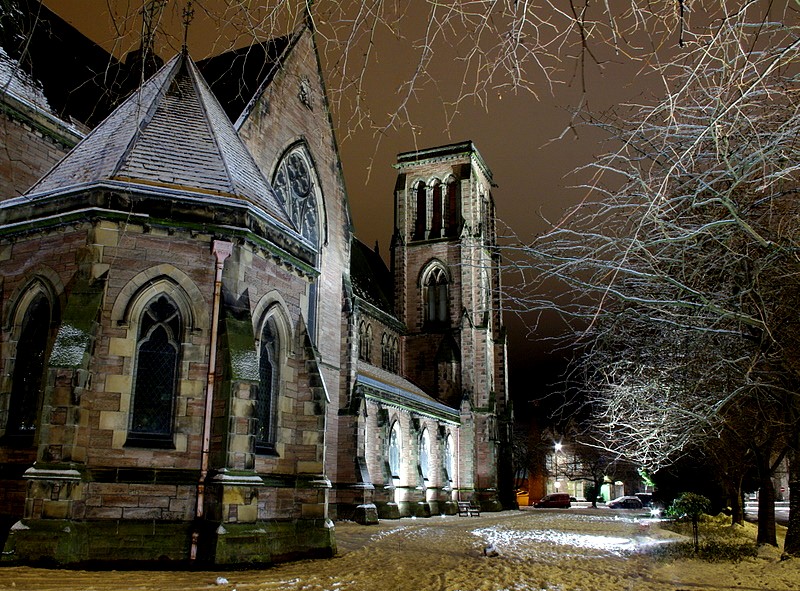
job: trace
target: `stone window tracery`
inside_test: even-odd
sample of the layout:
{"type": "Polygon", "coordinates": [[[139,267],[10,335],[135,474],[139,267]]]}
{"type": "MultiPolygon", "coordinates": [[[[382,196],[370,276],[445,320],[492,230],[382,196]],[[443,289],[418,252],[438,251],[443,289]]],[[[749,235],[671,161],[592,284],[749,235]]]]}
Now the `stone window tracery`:
{"type": "Polygon", "coordinates": [[[427,324],[446,324],[449,319],[449,282],[445,269],[438,265],[433,265],[424,276],[424,282],[425,320],[427,324]]]}
{"type": "Polygon", "coordinates": [[[178,306],[166,294],[160,294],[151,299],[140,315],[136,351],[134,383],[128,441],[129,445],[163,447],[171,445],[174,419],[174,402],[177,395],[179,361],[181,352],[182,319],[178,306]]]}
{"type": "MultiPolygon", "coordinates": [[[[319,209],[322,205],[322,197],[317,175],[309,151],[304,143],[300,143],[287,151],[275,170],[272,181],[272,185],[280,201],[292,222],[300,233],[304,237],[319,251],[322,243],[321,237],[322,231],[320,213],[319,209]]],[[[315,280],[310,284],[308,296],[307,325],[309,334],[315,337],[317,329],[318,286],[315,280]]],[[[321,263],[318,255],[316,265],[321,263]]]]}
{"type": "Polygon", "coordinates": [[[388,371],[394,373],[398,373],[399,363],[399,341],[397,337],[385,331],[381,340],[381,366],[388,371]]]}
{"type": "Polygon", "coordinates": [[[364,321],[359,322],[358,337],[358,359],[371,363],[371,352],[372,330],[371,324],[364,321]]]}
{"type": "Polygon", "coordinates": [[[317,206],[317,196],[315,176],[307,150],[301,145],[289,151],[279,163],[273,178],[273,187],[291,220],[295,225],[300,233],[315,245],[319,246],[319,228],[317,206]]]}

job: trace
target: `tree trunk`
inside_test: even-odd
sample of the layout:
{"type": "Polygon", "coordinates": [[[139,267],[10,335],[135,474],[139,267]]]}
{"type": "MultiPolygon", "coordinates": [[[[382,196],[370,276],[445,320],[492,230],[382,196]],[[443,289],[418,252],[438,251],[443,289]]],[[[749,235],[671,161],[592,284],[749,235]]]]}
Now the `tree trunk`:
{"type": "Polygon", "coordinates": [[[729,486],[730,492],[731,520],[732,524],[743,525],[744,523],[744,508],[742,490],[742,477],[738,477],[735,483],[731,482],[729,486]]]}
{"type": "Polygon", "coordinates": [[[775,519],[775,492],[768,466],[759,466],[759,481],[758,518],[758,528],[757,543],[778,546],[777,541],[775,519]]]}
{"type": "Polygon", "coordinates": [[[599,479],[594,481],[594,488],[591,501],[593,508],[597,508],[597,500],[602,490],[602,486],[604,482],[604,476],[599,479]]]}
{"type": "MultiPolygon", "coordinates": [[[[790,501],[788,526],[784,546],[784,554],[795,556],[800,556],[800,452],[796,446],[788,455],[789,489],[789,495],[790,501]]],[[[800,434],[796,434],[796,439],[800,434]]]]}

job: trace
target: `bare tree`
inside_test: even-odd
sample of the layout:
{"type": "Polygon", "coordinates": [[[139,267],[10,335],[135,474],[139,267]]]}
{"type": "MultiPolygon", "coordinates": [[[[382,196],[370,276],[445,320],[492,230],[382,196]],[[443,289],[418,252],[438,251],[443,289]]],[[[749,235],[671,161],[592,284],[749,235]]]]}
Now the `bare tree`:
{"type": "MultiPolygon", "coordinates": [[[[710,26],[709,33],[663,67],[664,97],[649,104],[632,105],[595,124],[605,127],[620,147],[591,165],[597,174],[589,185],[592,197],[567,214],[563,222],[535,244],[508,249],[518,268],[537,272],[540,280],[557,281],[568,289],[551,298],[519,299],[524,308],[555,309],[565,318],[575,320],[579,338],[589,343],[580,368],[599,420],[608,433],[608,445],[651,469],[666,465],[690,449],[713,439],[757,410],[760,437],[750,439],[750,450],[756,454],[764,488],[776,460],[783,455],[782,441],[797,449],[800,380],[797,302],[800,295],[798,184],[800,92],[795,76],[800,62],[800,29],[786,18],[772,21],[752,2],[710,26]]],[[[774,527],[765,516],[758,542],[775,544],[774,527]]],[[[786,552],[799,553],[800,548],[787,544],[786,552]]],[[[798,498],[799,483],[789,483],[798,498]]]]}
{"type": "MultiPolygon", "coordinates": [[[[795,415],[797,324],[790,304],[797,299],[796,200],[798,96],[794,77],[798,47],[793,3],[774,16],[772,3],[750,0],[731,8],[726,0],[677,0],[665,4],[631,0],[612,10],[609,3],[501,0],[406,3],[363,0],[353,3],[300,0],[264,5],[246,0],[195,0],[189,46],[211,39],[195,56],[214,54],[290,32],[301,20],[314,27],[322,51],[333,109],[342,129],[371,128],[379,139],[385,131],[413,124],[412,106],[421,92],[437,92],[450,120],[467,99],[486,105],[500,91],[535,93],[575,79],[584,83],[587,66],[601,69],[608,60],[632,60],[662,73],[666,98],[655,106],[631,105],[625,116],[600,121],[623,146],[594,164],[597,175],[588,188],[606,198],[581,205],[542,242],[520,251],[544,262],[534,270],[575,288],[556,306],[565,317],[582,320],[582,336],[594,343],[587,351],[586,372],[614,446],[639,442],[643,461],[655,466],[670,461],[692,441],[716,436],[726,424],[727,413],[745,396],[761,401],[767,394],[790,405],[789,424],[795,415]],[[393,104],[371,100],[380,82],[393,89],[393,104]],[[458,84],[438,86],[443,71],[457,76],[458,84]],[[391,54],[393,67],[383,65],[391,54]]],[[[137,3],[109,1],[108,47],[119,59],[135,49],[176,52],[187,39],[188,13],[185,2],[149,0],[137,3]]],[[[554,307],[525,293],[519,304],[528,308],[554,307]]]]}

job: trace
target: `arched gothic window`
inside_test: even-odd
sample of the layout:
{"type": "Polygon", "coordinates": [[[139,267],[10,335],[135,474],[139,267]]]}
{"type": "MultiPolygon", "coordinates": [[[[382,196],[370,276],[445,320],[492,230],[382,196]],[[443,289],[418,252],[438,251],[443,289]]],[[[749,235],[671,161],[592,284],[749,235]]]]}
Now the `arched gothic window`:
{"type": "MultiPolygon", "coordinates": [[[[318,206],[321,195],[316,173],[307,147],[302,143],[288,150],[277,166],[272,180],[272,184],[285,210],[301,235],[310,241],[318,251],[321,246],[321,228],[318,206]]],[[[307,324],[309,335],[315,335],[317,324],[317,312],[318,286],[316,280],[309,285],[307,324]]]]}
{"type": "Polygon", "coordinates": [[[273,186],[288,215],[302,235],[310,240],[315,246],[319,246],[319,226],[318,222],[316,182],[308,153],[304,146],[300,145],[290,150],[283,158],[276,169],[273,179],[273,186]]]}
{"type": "Polygon", "coordinates": [[[254,412],[255,424],[255,453],[274,453],[276,448],[277,403],[280,387],[280,341],[278,328],[274,317],[269,317],[265,323],[261,335],[259,351],[259,383],[254,412]]]}
{"type": "Polygon", "coordinates": [[[460,185],[454,177],[450,177],[446,183],[447,204],[446,236],[450,237],[457,236],[460,224],[459,203],[460,185]]]}
{"type": "Polygon", "coordinates": [[[389,350],[389,369],[394,373],[398,373],[399,369],[399,339],[395,336],[390,339],[389,350]]]}
{"type": "Polygon", "coordinates": [[[32,439],[37,425],[46,359],[46,353],[51,321],[51,306],[45,294],[39,291],[31,301],[23,319],[14,366],[6,432],[7,436],[32,439]]]}
{"type": "Polygon", "coordinates": [[[440,238],[442,237],[444,205],[444,186],[441,182],[436,181],[432,189],[432,204],[431,223],[430,238],[440,238]]]}
{"type": "Polygon", "coordinates": [[[396,421],[392,426],[389,438],[388,453],[389,467],[392,477],[398,479],[400,478],[400,469],[401,443],[399,427],[396,421]]]}
{"type": "Polygon", "coordinates": [[[425,313],[425,319],[427,324],[446,324],[449,319],[449,288],[447,275],[443,267],[435,266],[426,274],[424,282],[424,298],[426,306],[425,313]]]}
{"type": "Polygon", "coordinates": [[[171,447],[181,348],[182,322],[180,311],[174,301],[165,294],[160,294],[150,300],[140,315],[136,350],[134,383],[129,432],[127,444],[131,445],[157,447],[171,447]]]}
{"type": "Polygon", "coordinates": [[[390,336],[388,333],[384,332],[381,339],[381,366],[385,369],[390,370],[390,336]]]}
{"type": "Polygon", "coordinates": [[[430,467],[430,450],[428,433],[427,429],[424,429],[420,437],[419,444],[419,467],[423,480],[427,481],[429,479],[430,467]]]}
{"type": "Polygon", "coordinates": [[[443,461],[443,465],[447,480],[451,482],[454,480],[453,443],[453,438],[449,433],[444,440],[443,461]]]}
{"type": "Polygon", "coordinates": [[[426,238],[427,220],[427,189],[426,185],[423,181],[419,181],[415,186],[416,208],[415,220],[413,240],[422,240],[426,238]]]}
{"type": "Polygon", "coordinates": [[[398,371],[399,359],[399,342],[397,337],[385,332],[382,337],[381,342],[381,366],[388,371],[395,373],[398,371]]]}
{"type": "Polygon", "coordinates": [[[371,352],[372,330],[371,325],[363,321],[359,325],[358,357],[362,360],[371,363],[371,352]]]}

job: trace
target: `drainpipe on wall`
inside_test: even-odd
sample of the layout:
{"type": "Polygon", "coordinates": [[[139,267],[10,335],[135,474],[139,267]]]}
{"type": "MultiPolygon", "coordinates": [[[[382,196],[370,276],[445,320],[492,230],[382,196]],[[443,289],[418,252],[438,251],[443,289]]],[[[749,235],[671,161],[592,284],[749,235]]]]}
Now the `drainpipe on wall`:
{"type": "Polygon", "coordinates": [[[457,458],[456,465],[456,501],[461,501],[461,490],[460,486],[461,480],[460,476],[461,468],[461,454],[460,437],[461,425],[459,424],[456,431],[457,436],[456,451],[457,458]]]}
{"type": "Polygon", "coordinates": [[[204,514],[205,482],[208,472],[213,404],[213,397],[216,375],[216,358],[221,295],[222,277],[224,262],[232,253],[233,243],[215,240],[212,245],[212,253],[216,258],[216,268],[212,306],[212,320],[210,330],[210,348],[204,411],[204,419],[202,435],[201,462],[200,474],[197,486],[196,503],[196,524],[192,537],[190,560],[195,561],[197,557],[199,534],[197,527],[204,514]]]}

